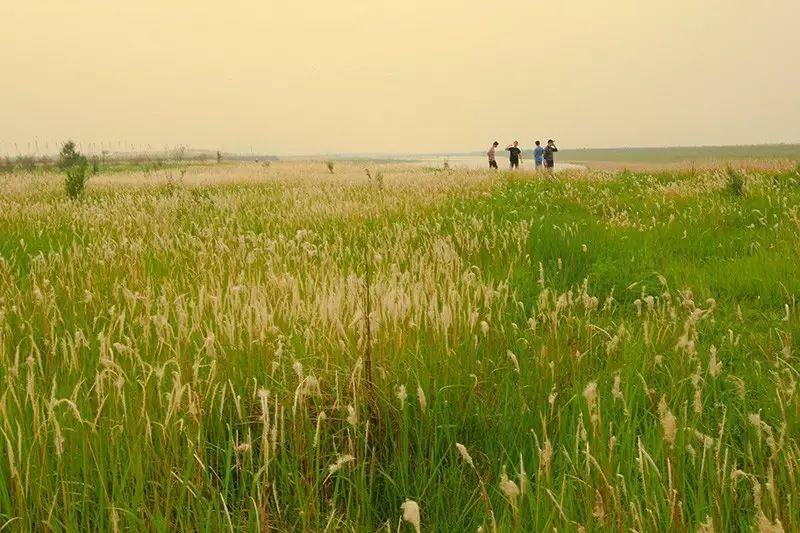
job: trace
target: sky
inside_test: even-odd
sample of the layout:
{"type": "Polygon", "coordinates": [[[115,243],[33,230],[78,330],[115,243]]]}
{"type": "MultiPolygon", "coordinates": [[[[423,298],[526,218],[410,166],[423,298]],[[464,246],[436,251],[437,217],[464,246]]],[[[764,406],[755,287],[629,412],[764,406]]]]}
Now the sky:
{"type": "Polygon", "coordinates": [[[154,149],[178,145],[232,152],[286,155],[352,153],[427,153],[484,150],[495,139],[503,144],[519,139],[526,148],[536,139],[556,138],[560,148],[732,144],[800,142],[800,0],[595,0],[495,2],[468,0],[225,0],[0,0],[0,155],[52,150],[68,137],[87,147],[154,149]]]}

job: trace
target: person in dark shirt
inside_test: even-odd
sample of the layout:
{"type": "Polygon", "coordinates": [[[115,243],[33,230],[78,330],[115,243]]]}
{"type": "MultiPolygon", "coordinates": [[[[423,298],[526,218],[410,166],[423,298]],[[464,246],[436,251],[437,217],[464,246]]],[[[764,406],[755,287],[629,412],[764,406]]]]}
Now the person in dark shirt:
{"type": "Polygon", "coordinates": [[[506,150],[510,152],[509,158],[510,160],[510,169],[518,169],[520,164],[521,156],[521,149],[518,148],[518,141],[514,141],[513,144],[508,146],[506,150]]]}
{"type": "Polygon", "coordinates": [[[558,151],[553,139],[549,139],[547,145],[544,150],[544,161],[546,169],[552,172],[554,168],[554,153],[558,151]]]}

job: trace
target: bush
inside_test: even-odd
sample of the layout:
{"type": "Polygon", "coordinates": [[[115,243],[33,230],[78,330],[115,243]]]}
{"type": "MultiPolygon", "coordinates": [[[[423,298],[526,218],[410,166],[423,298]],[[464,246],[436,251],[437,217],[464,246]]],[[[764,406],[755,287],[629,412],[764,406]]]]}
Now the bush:
{"type": "Polygon", "coordinates": [[[17,158],[16,164],[16,168],[26,172],[33,172],[36,168],[36,161],[34,157],[30,156],[22,156],[17,158]]]}
{"type": "Polygon", "coordinates": [[[78,152],[73,141],[67,141],[63,146],[60,153],[58,166],[66,175],[66,192],[71,199],[77,199],[83,192],[87,178],[86,175],[88,164],[87,158],[78,152]]]}
{"type": "Polygon", "coordinates": [[[379,190],[383,191],[384,185],[383,172],[379,171],[373,176],[369,169],[365,169],[365,172],[370,182],[375,182],[379,190]]]}
{"type": "Polygon", "coordinates": [[[334,163],[331,161],[329,161],[325,163],[330,174],[333,174],[334,172],[334,163]]]}
{"type": "Polygon", "coordinates": [[[745,180],[742,174],[729,166],[726,171],[727,175],[727,188],[734,196],[744,196],[745,192],[745,180]]]}
{"type": "Polygon", "coordinates": [[[10,158],[6,157],[0,161],[0,174],[9,174],[13,173],[14,169],[14,163],[10,158]]]}

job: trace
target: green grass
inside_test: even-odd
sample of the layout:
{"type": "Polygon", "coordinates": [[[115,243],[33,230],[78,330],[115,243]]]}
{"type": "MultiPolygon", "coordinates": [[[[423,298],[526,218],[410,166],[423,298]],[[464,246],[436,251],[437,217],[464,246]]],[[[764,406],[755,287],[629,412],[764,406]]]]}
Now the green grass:
{"type": "Polygon", "coordinates": [[[68,202],[57,179],[0,175],[0,324],[0,525],[12,531],[151,530],[155,531],[396,530],[405,499],[420,504],[423,531],[492,531],[490,509],[501,531],[695,531],[709,520],[716,531],[743,531],[779,521],[787,532],[800,529],[798,356],[800,276],[800,174],[745,174],[743,195],[730,193],[725,171],[690,174],[561,174],[555,180],[527,181],[505,174],[459,171],[444,174],[397,166],[386,169],[383,190],[368,182],[361,167],[338,162],[333,176],[323,166],[220,167],[221,182],[234,182],[227,173],[259,174],[232,184],[182,182],[143,186],[89,185],[82,201],[68,202]],[[365,257],[370,271],[370,337],[365,336],[365,257]],[[504,472],[523,493],[509,500],[500,485],[504,472]],[[464,444],[476,467],[466,464],[455,443],[464,444]]]}

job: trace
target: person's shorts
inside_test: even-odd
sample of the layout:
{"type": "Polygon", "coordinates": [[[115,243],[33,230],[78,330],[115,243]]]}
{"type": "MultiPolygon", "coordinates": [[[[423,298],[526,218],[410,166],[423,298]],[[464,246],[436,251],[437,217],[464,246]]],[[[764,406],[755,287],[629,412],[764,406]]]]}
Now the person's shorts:
{"type": "Polygon", "coordinates": [[[538,168],[542,166],[543,165],[543,161],[538,160],[536,161],[535,162],[535,167],[538,168]]]}
{"type": "Polygon", "coordinates": [[[545,160],[544,165],[545,163],[545,167],[550,169],[554,168],[554,161],[552,160],[545,160]]]}
{"type": "Polygon", "coordinates": [[[519,161],[517,160],[511,160],[510,162],[510,166],[512,169],[517,168],[519,168],[519,161]]]}
{"type": "Polygon", "coordinates": [[[489,168],[493,169],[497,169],[498,167],[497,162],[494,160],[490,160],[489,163],[489,168]]]}

